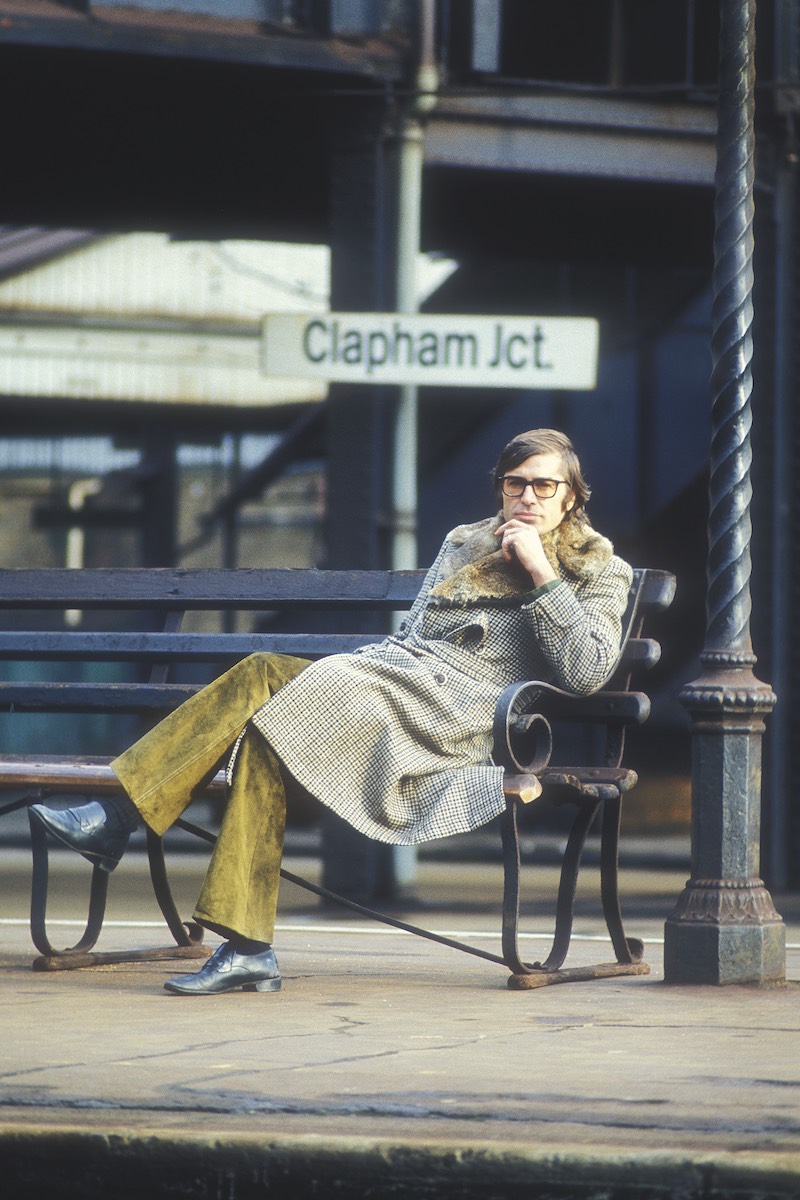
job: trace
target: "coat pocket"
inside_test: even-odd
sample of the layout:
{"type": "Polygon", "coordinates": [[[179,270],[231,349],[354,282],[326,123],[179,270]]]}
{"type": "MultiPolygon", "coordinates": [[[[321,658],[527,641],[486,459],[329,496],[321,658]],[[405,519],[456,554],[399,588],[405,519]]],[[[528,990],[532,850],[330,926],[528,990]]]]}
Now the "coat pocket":
{"type": "Polygon", "coordinates": [[[425,614],[422,631],[423,637],[435,641],[439,641],[469,652],[479,651],[487,639],[489,627],[489,614],[484,611],[474,610],[467,613],[451,609],[431,609],[425,614]]]}

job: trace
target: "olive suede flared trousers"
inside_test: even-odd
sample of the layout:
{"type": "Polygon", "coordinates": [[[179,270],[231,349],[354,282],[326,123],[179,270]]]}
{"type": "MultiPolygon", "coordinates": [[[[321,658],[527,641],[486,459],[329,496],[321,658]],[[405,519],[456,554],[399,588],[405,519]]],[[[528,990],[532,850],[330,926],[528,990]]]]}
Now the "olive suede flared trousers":
{"type": "Polygon", "coordinates": [[[111,764],[116,776],[148,826],[161,836],[183,812],[194,796],[228,758],[240,735],[245,733],[238,747],[222,823],[194,914],[196,922],[223,936],[237,935],[262,942],[273,941],[285,825],[285,779],[280,762],[262,735],[247,722],[274,692],[309,665],[307,660],[262,652],[240,662],[170,714],[111,764]]]}

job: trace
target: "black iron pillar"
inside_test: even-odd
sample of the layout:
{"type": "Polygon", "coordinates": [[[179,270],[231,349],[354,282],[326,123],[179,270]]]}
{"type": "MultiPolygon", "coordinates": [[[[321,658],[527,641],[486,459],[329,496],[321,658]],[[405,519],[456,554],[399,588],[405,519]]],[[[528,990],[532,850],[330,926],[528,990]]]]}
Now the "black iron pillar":
{"type": "MultiPolygon", "coordinates": [[[[387,227],[387,168],[383,142],[384,104],[363,102],[339,102],[333,143],[330,190],[331,308],[335,311],[384,311],[388,306],[389,270],[385,260],[392,230],[387,227]]],[[[328,504],[325,566],[352,570],[388,567],[386,519],[391,423],[382,389],[363,385],[330,384],[326,439],[328,504]]]]}
{"type": "Polygon", "coordinates": [[[174,427],[147,423],[142,440],[143,468],[140,483],[142,514],[142,565],[148,567],[169,567],[177,564],[178,520],[178,435],[174,427]]]}
{"type": "MultiPolygon", "coordinates": [[[[392,273],[386,259],[392,238],[386,156],[383,142],[384,114],[382,102],[369,107],[363,99],[349,107],[340,101],[331,169],[331,308],[335,311],[382,311],[392,307],[389,294],[392,273]]],[[[329,391],[326,440],[328,508],[325,567],[347,569],[372,569],[389,567],[387,513],[389,501],[391,415],[380,389],[332,383],[329,391]]],[[[399,886],[390,847],[367,838],[327,808],[321,815],[323,886],[351,900],[368,904],[397,897],[399,886]]],[[[386,626],[376,616],[375,639],[385,634],[386,626]]],[[[354,628],[367,633],[369,618],[360,617],[354,628]]],[[[337,617],[337,629],[342,630],[341,618],[337,617]]]]}
{"type": "Polygon", "coordinates": [[[773,690],[755,677],[750,631],[751,373],[752,348],[755,0],[721,0],[720,65],[718,111],[714,293],[712,344],[712,412],[707,621],[701,676],[682,691],[681,698],[692,717],[692,875],[665,926],[665,980],[677,983],[779,983],[785,978],[785,928],[759,875],[761,744],[765,715],[775,705],[773,690]]]}

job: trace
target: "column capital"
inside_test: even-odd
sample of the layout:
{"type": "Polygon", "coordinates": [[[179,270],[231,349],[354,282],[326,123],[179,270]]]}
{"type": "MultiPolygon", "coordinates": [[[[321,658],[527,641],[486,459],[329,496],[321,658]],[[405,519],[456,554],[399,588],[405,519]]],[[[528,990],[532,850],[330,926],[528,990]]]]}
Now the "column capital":
{"type": "Polygon", "coordinates": [[[752,673],[751,665],[756,661],[752,655],[739,658],[718,651],[702,653],[701,661],[706,668],[697,679],[684,686],[679,695],[680,702],[695,716],[701,718],[714,714],[746,716],[752,714],[765,714],[771,712],[778,699],[769,685],[761,681],[752,673]]]}

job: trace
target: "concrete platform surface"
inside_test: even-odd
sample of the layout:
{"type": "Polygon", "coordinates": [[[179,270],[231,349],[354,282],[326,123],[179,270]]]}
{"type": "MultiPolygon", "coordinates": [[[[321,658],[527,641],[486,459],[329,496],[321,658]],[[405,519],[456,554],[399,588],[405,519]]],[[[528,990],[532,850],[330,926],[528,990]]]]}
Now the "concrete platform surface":
{"type": "MultiPolygon", "coordinates": [[[[315,901],[289,884],[284,890],[276,947],[285,981],[281,992],[187,999],[164,992],[163,979],[200,964],[146,962],[67,972],[34,972],[27,918],[29,863],[24,850],[0,853],[0,1171],[9,1197],[209,1197],[533,1196],[800,1197],[800,904],[797,897],[774,898],[787,923],[787,984],[777,988],[672,986],[662,981],[663,923],[684,883],[685,872],[637,870],[623,873],[627,932],[644,939],[652,974],[516,992],[507,989],[505,968],[362,920],[320,910],[315,901]]],[[[402,916],[498,953],[500,867],[494,863],[421,863],[415,903],[402,916]]],[[[129,855],[112,879],[108,923],[97,949],[167,945],[140,855],[129,855]]],[[[65,945],[77,939],[88,879],[87,864],[69,853],[54,855],[51,939],[65,945]]],[[[596,901],[596,874],[584,871],[569,966],[613,960],[596,901]]],[[[524,953],[533,960],[544,956],[554,871],[536,870],[523,909],[524,953]]],[[[202,858],[181,854],[174,864],[175,892],[188,916],[203,870],[202,858]]],[[[316,862],[288,862],[289,869],[315,877],[316,862]]]]}

